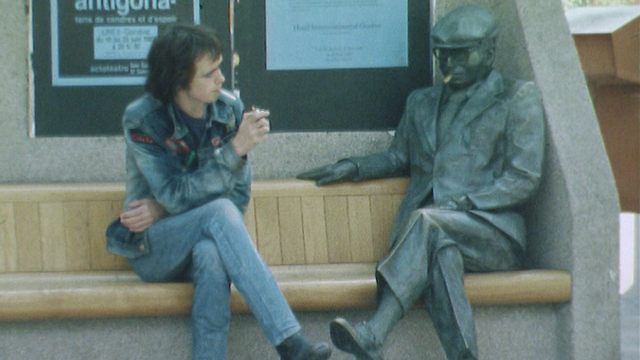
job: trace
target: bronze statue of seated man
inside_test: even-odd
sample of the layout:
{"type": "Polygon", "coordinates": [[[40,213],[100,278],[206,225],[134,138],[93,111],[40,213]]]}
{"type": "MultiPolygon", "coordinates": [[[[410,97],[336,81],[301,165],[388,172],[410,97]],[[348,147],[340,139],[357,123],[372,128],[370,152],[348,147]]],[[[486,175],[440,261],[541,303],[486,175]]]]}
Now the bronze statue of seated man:
{"type": "Polygon", "coordinates": [[[300,174],[297,178],[316,180],[318,185],[340,181],[409,175],[410,185],[396,216],[390,238],[389,254],[379,261],[375,274],[378,286],[378,308],[368,321],[353,326],[340,317],[330,323],[330,338],[338,349],[352,354],[359,360],[383,360],[383,343],[394,326],[421,296],[449,360],[479,359],[471,307],[464,290],[463,275],[465,271],[478,272],[514,270],[521,266],[525,250],[525,224],[518,208],[535,194],[541,178],[544,150],[544,115],[538,88],[531,82],[506,80],[493,67],[498,27],[495,18],[486,9],[471,5],[455,9],[436,23],[431,34],[435,57],[443,77],[442,84],[412,91],[391,145],[384,151],[366,156],[350,158],[300,174]]]}

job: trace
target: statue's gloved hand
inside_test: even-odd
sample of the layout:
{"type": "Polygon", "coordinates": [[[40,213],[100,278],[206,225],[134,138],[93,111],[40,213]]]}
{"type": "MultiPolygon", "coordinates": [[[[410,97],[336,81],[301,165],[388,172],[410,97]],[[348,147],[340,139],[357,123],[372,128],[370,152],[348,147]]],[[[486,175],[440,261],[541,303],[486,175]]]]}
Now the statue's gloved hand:
{"type": "Polygon", "coordinates": [[[349,160],[342,160],[337,163],[320,167],[297,175],[296,178],[303,180],[316,180],[316,184],[319,186],[326,184],[338,182],[352,179],[356,175],[358,170],[356,164],[349,160]]]}

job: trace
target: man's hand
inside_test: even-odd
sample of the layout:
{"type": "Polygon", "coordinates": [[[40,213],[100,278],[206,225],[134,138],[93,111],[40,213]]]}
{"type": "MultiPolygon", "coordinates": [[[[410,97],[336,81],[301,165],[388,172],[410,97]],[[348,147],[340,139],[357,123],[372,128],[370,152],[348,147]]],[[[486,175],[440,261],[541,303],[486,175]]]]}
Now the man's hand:
{"type": "Polygon", "coordinates": [[[151,227],[154,223],[162,218],[167,214],[164,208],[157,201],[150,199],[143,199],[141,200],[135,200],[128,204],[129,210],[120,215],[120,222],[124,225],[131,231],[136,233],[144,231],[151,227]]]}
{"type": "Polygon", "coordinates": [[[270,114],[268,110],[262,110],[256,109],[244,113],[242,121],[235,136],[231,141],[234,149],[239,156],[244,156],[246,155],[261,142],[265,141],[270,130],[270,126],[268,118],[269,114],[270,114]]]}
{"type": "Polygon", "coordinates": [[[296,177],[303,180],[316,180],[316,184],[319,186],[327,184],[352,179],[357,173],[357,168],[356,164],[348,160],[344,160],[333,164],[321,167],[299,174],[296,177]]]}

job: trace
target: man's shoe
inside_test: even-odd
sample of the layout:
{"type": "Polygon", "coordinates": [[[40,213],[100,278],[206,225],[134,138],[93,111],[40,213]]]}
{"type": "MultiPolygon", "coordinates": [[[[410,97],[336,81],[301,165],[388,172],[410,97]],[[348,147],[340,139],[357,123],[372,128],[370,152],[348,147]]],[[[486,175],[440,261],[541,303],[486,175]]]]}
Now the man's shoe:
{"type": "Polygon", "coordinates": [[[382,345],[376,338],[369,326],[365,323],[361,323],[353,327],[344,319],[340,318],[336,318],[330,322],[330,334],[333,344],[339,349],[345,352],[353,354],[359,360],[383,360],[382,345]]]}
{"type": "Polygon", "coordinates": [[[332,351],[329,345],[325,343],[313,343],[310,341],[300,331],[284,340],[280,345],[276,346],[276,349],[280,355],[282,360],[326,360],[330,358],[332,351]]]}

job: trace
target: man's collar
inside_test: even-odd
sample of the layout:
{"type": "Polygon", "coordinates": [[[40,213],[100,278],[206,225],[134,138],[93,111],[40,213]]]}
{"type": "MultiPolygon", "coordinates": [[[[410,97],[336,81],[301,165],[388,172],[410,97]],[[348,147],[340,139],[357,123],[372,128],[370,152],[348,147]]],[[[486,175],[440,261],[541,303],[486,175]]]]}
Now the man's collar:
{"type": "MultiPolygon", "coordinates": [[[[180,110],[176,104],[172,102],[168,106],[168,111],[173,122],[174,126],[173,138],[182,138],[188,133],[188,129],[182,118],[179,114],[180,110]]],[[[209,122],[214,121],[218,121],[224,124],[226,124],[225,122],[217,120],[218,119],[216,108],[213,104],[209,104],[205,111],[205,121],[209,122]]]]}

